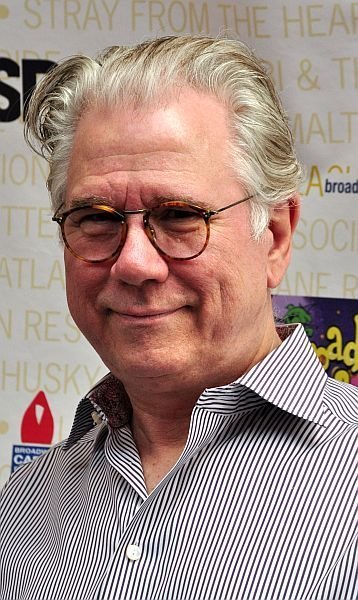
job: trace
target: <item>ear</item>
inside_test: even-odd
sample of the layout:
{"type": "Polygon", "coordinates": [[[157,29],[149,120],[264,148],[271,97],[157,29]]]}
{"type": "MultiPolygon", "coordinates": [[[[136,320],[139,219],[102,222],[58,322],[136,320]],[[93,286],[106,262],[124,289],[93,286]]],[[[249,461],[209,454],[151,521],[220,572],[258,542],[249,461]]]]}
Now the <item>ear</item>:
{"type": "Polygon", "coordinates": [[[268,253],[267,274],[267,288],[274,288],[278,286],[284,275],[290,262],[293,236],[299,217],[300,211],[300,198],[297,193],[284,204],[273,209],[268,229],[271,231],[271,246],[268,253]]]}

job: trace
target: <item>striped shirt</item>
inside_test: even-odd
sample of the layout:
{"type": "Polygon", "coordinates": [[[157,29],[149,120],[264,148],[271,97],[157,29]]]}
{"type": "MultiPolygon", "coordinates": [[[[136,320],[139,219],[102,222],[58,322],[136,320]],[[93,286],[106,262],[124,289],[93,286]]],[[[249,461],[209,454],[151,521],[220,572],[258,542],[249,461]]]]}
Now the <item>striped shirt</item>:
{"type": "Polygon", "coordinates": [[[354,583],[354,479],[353,463],[358,389],[328,378],[314,353],[302,327],[297,325],[280,346],[232,384],[203,391],[193,410],[187,442],[179,461],[148,496],[140,461],[128,424],[128,403],[122,385],[110,374],[80,402],[69,439],[14,473],[2,492],[0,600],[279,600],[352,600],[358,596],[354,583]]]}

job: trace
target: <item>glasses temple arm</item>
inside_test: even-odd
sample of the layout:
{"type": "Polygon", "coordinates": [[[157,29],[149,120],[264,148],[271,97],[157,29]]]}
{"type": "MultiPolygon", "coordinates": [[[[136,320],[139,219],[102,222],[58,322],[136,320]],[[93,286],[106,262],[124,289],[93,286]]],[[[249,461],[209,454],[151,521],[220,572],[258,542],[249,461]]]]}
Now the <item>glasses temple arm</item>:
{"type": "Polygon", "coordinates": [[[217,214],[223,211],[232,207],[240,204],[248,200],[253,198],[256,195],[254,194],[251,195],[242,199],[231,204],[216,210],[213,210],[209,211],[210,216],[217,214]]]}

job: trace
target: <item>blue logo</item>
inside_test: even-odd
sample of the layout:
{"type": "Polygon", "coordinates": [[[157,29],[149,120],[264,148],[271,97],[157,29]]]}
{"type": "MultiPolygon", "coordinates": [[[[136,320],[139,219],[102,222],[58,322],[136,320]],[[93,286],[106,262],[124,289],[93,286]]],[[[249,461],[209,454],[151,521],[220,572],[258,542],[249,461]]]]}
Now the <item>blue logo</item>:
{"type": "Polygon", "coordinates": [[[47,446],[25,445],[14,445],[13,448],[11,466],[11,472],[13,472],[25,464],[37,458],[46,452],[50,448],[47,446]]]}

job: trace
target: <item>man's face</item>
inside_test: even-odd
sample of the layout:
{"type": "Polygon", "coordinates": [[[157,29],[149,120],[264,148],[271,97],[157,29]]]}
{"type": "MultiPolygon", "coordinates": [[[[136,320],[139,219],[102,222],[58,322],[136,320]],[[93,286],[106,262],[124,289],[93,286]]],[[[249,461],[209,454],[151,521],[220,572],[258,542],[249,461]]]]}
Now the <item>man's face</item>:
{"type": "MultiPolygon", "coordinates": [[[[127,239],[118,259],[96,264],[82,262],[65,250],[68,303],[74,320],[109,368],[129,389],[141,380],[166,389],[176,385],[192,388],[228,383],[269,352],[275,340],[268,286],[277,284],[272,274],[274,235],[270,228],[259,243],[252,240],[249,223],[249,202],[232,208],[212,218],[210,240],[207,249],[196,259],[181,262],[163,258],[150,243],[143,228],[142,214],[129,216],[127,239]]],[[[90,110],[81,117],[75,137],[67,185],[66,208],[70,208],[75,198],[105,197],[115,208],[132,210],[150,207],[159,199],[180,199],[215,210],[246,196],[230,164],[227,147],[229,138],[226,110],[220,102],[210,96],[187,89],[161,107],[136,110],[120,107],[104,110],[90,110]]]]}

